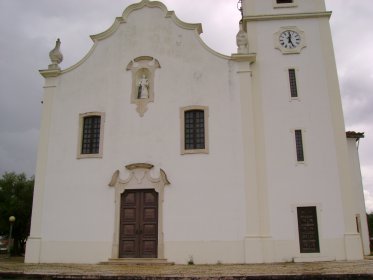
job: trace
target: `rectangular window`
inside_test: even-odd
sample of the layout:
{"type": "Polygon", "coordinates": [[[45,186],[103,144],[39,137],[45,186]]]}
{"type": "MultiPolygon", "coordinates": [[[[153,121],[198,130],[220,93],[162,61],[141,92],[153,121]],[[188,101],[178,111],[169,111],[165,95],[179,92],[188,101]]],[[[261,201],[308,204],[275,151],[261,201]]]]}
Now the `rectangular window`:
{"type": "Polygon", "coordinates": [[[205,139],[204,116],[204,110],[191,110],[189,111],[185,111],[185,127],[184,125],[185,131],[185,150],[196,149],[205,149],[205,139]]]}
{"type": "Polygon", "coordinates": [[[276,0],[276,3],[279,4],[284,4],[293,3],[293,0],[276,0]]]}
{"type": "Polygon", "coordinates": [[[181,141],[181,154],[196,153],[208,153],[207,120],[208,112],[208,108],[203,106],[190,106],[181,108],[181,141]]]}
{"type": "Polygon", "coordinates": [[[273,7],[276,8],[292,8],[297,7],[297,1],[299,0],[273,0],[273,7]]]}
{"type": "Polygon", "coordinates": [[[297,87],[296,76],[295,69],[288,69],[289,77],[290,90],[291,94],[291,98],[297,98],[298,96],[297,87]]]}
{"type": "Polygon", "coordinates": [[[303,142],[302,135],[302,130],[295,130],[295,139],[296,149],[297,161],[299,162],[303,162],[304,160],[303,142]]]}
{"type": "Polygon", "coordinates": [[[83,154],[98,154],[99,152],[100,140],[100,135],[101,117],[99,116],[89,116],[84,118],[83,125],[82,143],[81,152],[83,154]]]}
{"type": "Polygon", "coordinates": [[[317,215],[316,207],[312,206],[312,207],[297,207],[298,229],[299,235],[300,253],[320,253],[319,240],[318,228],[317,215]]]}
{"type": "Polygon", "coordinates": [[[90,112],[88,113],[84,113],[79,115],[79,136],[78,153],[77,158],[93,158],[102,157],[103,137],[105,114],[101,112],[90,112]]]}

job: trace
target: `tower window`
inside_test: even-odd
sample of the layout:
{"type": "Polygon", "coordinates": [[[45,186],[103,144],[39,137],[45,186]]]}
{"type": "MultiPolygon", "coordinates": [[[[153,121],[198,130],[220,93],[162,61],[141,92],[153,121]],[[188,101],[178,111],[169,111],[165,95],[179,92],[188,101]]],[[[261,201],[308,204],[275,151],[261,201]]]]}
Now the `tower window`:
{"type": "Polygon", "coordinates": [[[181,108],[182,130],[182,154],[191,153],[208,153],[207,132],[207,107],[199,106],[189,106],[191,107],[181,108]]]}
{"type": "Polygon", "coordinates": [[[286,4],[293,3],[293,0],[276,0],[276,3],[279,4],[286,4]]]}
{"type": "Polygon", "coordinates": [[[296,76],[295,69],[288,69],[289,77],[290,90],[291,94],[291,98],[297,98],[298,96],[297,87],[296,76]]]}
{"type": "Polygon", "coordinates": [[[273,0],[273,7],[276,8],[288,8],[297,7],[297,4],[298,0],[273,0]]]}
{"type": "Polygon", "coordinates": [[[302,134],[302,130],[295,130],[295,139],[296,149],[297,161],[300,162],[304,162],[304,158],[303,143],[302,134]]]}

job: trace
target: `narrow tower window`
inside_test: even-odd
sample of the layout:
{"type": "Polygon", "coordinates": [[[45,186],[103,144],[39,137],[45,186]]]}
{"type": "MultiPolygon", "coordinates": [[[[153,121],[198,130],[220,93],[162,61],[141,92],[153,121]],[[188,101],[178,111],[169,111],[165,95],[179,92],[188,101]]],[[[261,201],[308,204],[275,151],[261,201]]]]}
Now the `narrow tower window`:
{"type": "Polygon", "coordinates": [[[282,4],[293,3],[293,0],[276,0],[277,5],[278,4],[282,4]]]}
{"type": "Polygon", "coordinates": [[[288,69],[289,77],[290,90],[291,94],[291,98],[297,98],[298,96],[297,87],[296,76],[295,69],[288,69]]]}
{"type": "Polygon", "coordinates": [[[303,162],[304,160],[303,142],[302,135],[302,130],[295,130],[295,137],[296,149],[297,161],[299,162],[303,162]]]}

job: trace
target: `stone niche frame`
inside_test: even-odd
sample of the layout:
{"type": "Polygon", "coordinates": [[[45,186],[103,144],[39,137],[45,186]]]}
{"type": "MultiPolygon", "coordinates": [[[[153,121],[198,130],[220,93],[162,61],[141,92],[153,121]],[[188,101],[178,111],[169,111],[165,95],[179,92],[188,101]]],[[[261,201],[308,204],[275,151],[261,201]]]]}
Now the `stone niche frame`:
{"type": "Polygon", "coordinates": [[[134,59],[128,64],[126,70],[132,72],[132,79],[131,100],[131,104],[137,104],[136,110],[142,118],[147,110],[147,106],[149,102],[154,102],[154,84],[155,71],[157,68],[161,68],[158,60],[152,57],[148,56],[142,56],[134,59]],[[140,81],[143,76],[145,76],[147,83],[147,97],[139,98],[139,87],[140,81]]]}
{"type": "Polygon", "coordinates": [[[159,171],[159,178],[154,178],[149,174],[154,165],[147,163],[136,163],[134,164],[130,164],[125,166],[129,173],[128,179],[120,179],[120,171],[116,169],[108,186],[115,188],[115,217],[114,234],[111,258],[114,259],[119,259],[119,249],[120,227],[120,214],[121,194],[125,192],[125,190],[136,189],[154,189],[158,194],[158,248],[157,259],[164,259],[164,244],[163,219],[164,186],[171,184],[170,183],[165,172],[161,168],[159,171]]]}

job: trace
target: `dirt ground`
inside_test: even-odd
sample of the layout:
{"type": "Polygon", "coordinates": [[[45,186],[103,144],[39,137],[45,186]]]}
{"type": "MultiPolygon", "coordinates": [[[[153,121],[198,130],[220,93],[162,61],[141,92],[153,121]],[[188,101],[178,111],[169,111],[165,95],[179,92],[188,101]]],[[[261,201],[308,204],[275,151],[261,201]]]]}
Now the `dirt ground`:
{"type": "Polygon", "coordinates": [[[297,263],[254,264],[247,264],[227,265],[223,264],[209,265],[123,265],[99,264],[23,264],[23,258],[8,258],[1,257],[0,262],[0,280],[1,275],[22,273],[28,275],[73,275],[77,276],[81,275],[100,276],[138,276],[143,277],[147,276],[160,277],[223,277],[243,276],[284,275],[333,275],[337,274],[362,275],[371,275],[373,280],[373,258],[371,257],[361,261],[337,262],[297,263]]]}

